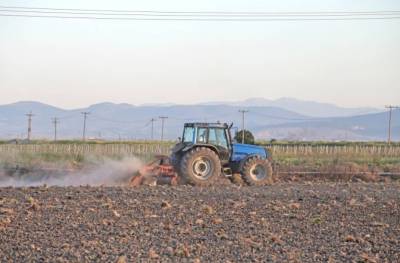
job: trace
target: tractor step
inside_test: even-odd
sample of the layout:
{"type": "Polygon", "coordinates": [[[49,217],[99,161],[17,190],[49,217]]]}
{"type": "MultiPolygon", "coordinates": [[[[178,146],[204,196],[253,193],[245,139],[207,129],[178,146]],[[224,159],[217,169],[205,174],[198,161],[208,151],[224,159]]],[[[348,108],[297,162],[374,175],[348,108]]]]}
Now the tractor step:
{"type": "Polygon", "coordinates": [[[223,175],[226,177],[231,177],[233,176],[233,172],[232,172],[231,168],[227,167],[228,168],[223,168],[223,175]]]}

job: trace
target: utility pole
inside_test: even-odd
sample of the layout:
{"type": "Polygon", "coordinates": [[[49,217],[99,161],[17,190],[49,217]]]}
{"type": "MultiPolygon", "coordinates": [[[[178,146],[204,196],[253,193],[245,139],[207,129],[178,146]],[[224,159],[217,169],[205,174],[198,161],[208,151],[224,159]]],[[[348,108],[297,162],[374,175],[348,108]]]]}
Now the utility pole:
{"type": "Polygon", "coordinates": [[[391,127],[392,115],[392,111],[393,109],[397,109],[400,108],[400,106],[387,105],[384,107],[389,109],[389,116],[388,133],[388,144],[392,143],[391,142],[391,127]]]}
{"type": "Polygon", "coordinates": [[[86,137],[86,124],[87,116],[88,114],[89,116],[90,112],[81,112],[81,115],[82,113],[84,117],[83,128],[83,133],[82,140],[85,141],[86,137]]]}
{"type": "Polygon", "coordinates": [[[29,142],[31,140],[32,124],[32,116],[33,118],[34,114],[32,114],[32,111],[29,113],[25,115],[28,117],[28,131],[27,138],[29,142]]]}
{"type": "Polygon", "coordinates": [[[162,121],[162,125],[161,134],[161,141],[163,141],[164,137],[164,123],[165,119],[169,118],[166,116],[161,116],[159,117],[162,121]]]}
{"type": "Polygon", "coordinates": [[[57,124],[59,123],[59,119],[57,117],[53,117],[55,118],[52,118],[52,122],[54,125],[54,141],[57,141],[57,124]]]}
{"type": "Polygon", "coordinates": [[[245,132],[245,113],[247,113],[250,111],[246,110],[239,110],[240,113],[242,113],[242,144],[244,144],[245,132]]]}
{"type": "Polygon", "coordinates": [[[154,140],[154,122],[157,120],[153,118],[150,120],[151,124],[151,140],[154,140]]]}

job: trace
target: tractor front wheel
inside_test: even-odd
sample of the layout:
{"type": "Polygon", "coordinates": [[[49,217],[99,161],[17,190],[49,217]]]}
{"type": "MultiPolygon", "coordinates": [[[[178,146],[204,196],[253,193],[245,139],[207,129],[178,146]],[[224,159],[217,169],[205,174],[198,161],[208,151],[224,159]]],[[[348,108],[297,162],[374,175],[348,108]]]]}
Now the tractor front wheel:
{"type": "Polygon", "coordinates": [[[180,163],[180,176],[182,177],[183,181],[189,184],[201,186],[207,186],[212,185],[215,180],[220,176],[221,172],[221,165],[220,160],[218,156],[215,152],[208,148],[204,147],[196,147],[191,150],[184,155],[180,163]]]}
{"type": "Polygon", "coordinates": [[[273,172],[271,164],[268,160],[264,159],[260,159],[259,157],[248,158],[244,164],[241,173],[244,181],[249,185],[260,186],[265,185],[269,185],[273,183],[273,172]]]}

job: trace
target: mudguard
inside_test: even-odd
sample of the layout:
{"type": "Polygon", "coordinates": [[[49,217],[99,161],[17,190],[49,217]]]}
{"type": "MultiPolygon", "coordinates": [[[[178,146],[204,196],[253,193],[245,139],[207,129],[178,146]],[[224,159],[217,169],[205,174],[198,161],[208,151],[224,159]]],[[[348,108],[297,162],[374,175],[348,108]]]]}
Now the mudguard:
{"type": "Polygon", "coordinates": [[[214,145],[208,144],[188,144],[190,145],[186,145],[182,150],[181,148],[181,152],[186,152],[196,147],[202,147],[209,148],[215,152],[219,157],[219,154],[220,156],[219,151],[214,145]]]}

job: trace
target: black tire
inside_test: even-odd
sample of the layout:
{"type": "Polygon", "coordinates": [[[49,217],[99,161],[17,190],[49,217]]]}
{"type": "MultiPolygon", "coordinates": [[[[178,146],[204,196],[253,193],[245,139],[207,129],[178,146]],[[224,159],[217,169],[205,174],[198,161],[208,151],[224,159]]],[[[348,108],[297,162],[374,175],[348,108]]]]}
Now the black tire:
{"type": "Polygon", "coordinates": [[[269,185],[273,184],[273,171],[271,163],[265,159],[261,159],[258,157],[252,157],[245,161],[241,171],[242,176],[244,181],[249,185],[254,186],[258,186],[269,185]]]}
{"type": "Polygon", "coordinates": [[[204,147],[196,147],[184,154],[181,160],[180,165],[180,176],[184,182],[192,185],[201,186],[208,186],[213,184],[216,179],[220,176],[221,172],[221,165],[220,160],[218,156],[215,152],[208,148],[204,147]]]}

